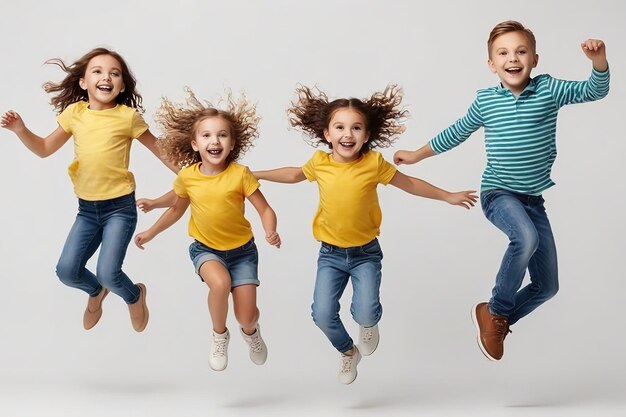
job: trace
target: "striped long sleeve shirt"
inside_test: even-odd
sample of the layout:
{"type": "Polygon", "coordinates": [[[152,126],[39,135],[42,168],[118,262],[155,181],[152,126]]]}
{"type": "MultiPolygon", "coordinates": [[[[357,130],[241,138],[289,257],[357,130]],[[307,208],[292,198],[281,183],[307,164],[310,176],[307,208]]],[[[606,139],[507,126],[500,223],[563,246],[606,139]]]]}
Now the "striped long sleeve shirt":
{"type": "Polygon", "coordinates": [[[552,166],[556,157],[556,127],[558,110],[565,105],[599,100],[607,95],[609,90],[609,70],[600,73],[594,69],[587,81],[568,81],[556,79],[545,73],[533,78],[517,99],[508,89],[499,86],[479,90],[466,115],[444,130],[430,141],[430,145],[434,152],[439,154],[459,145],[481,126],[485,128],[484,134],[487,162],[481,181],[481,191],[492,189],[504,189],[515,192],[532,195],[538,195],[554,184],[550,177],[552,166]]]}

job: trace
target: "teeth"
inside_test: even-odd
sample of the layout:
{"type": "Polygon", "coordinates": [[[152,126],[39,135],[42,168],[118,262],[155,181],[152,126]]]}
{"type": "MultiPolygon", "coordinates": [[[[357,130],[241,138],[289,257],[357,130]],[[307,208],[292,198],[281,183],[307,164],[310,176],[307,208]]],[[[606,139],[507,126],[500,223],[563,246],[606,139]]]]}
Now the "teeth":
{"type": "Polygon", "coordinates": [[[207,152],[213,155],[216,155],[222,152],[222,150],[220,149],[209,149],[211,150],[207,150],[207,152]]]}

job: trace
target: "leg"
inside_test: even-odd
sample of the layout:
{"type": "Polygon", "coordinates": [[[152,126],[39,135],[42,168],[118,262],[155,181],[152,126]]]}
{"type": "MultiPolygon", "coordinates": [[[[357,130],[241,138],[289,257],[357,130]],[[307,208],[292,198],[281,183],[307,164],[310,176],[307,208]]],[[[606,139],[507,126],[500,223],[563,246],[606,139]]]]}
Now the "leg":
{"type": "Polygon", "coordinates": [[[380,302],[380,289],[382,274],[382,251],[377,240],[360,249],[361,253],[355,256],[354,265],[350,271],[353,287],[353,294],[351,306],[351,313],[354,319],[359,325],[359,339],[358,344],[361,355],[368,356],[376,350],[379,343],[379,334],[378,323],[382,314],[382,306],[380,302]]]}
{"type": "Polygon", "coordinates": [[[516,294],[521,285],[531,258],[539,246],[539,235],[522,202],[515,194],[502,190],[494,190],[482,193],[486,198],[482,202],[484,212],[488,220],[506,234],[509,239],[509,243],[496,278],[496,284],[492,292],[492,297],[489,303],[489,310],[493,315],[508,317],[514,310],[516,303],[516,294]]]}
{"type": "Polygon", "coordinates": [[[256,285],[249,284],[238,286],[232,289],[234,310],[235,316],[244,333],[250,335],[255,332],[259,316],[259,311],[256,304],[256,294],[257,290],[256,285]]]}
{"type": "Polygon", "coordinates": [[[68,286],[79,289],[84,291],[92,297],[96,297],[101,292],[102,287],[93,273],[86,269],[86,263],[93,255],[100,244],[102,236],[101,228],[90,211],[85,209],[81,204],[75,221],[69,233],[63,248],[60,258],[56,267],[56,273],[62,283],[68,286]]]}
{"type": "Polygon", "coordinates": [[[514,309],[509,317],[509,323],[512,324],[528,314],[540,305],[552,297],[557,293],[559,288],[558,279],[558,271],[556,247],[550,223],[545,210],[542,197],[537,204],[530,208],[529,214],[534,224],[539,236],[539,246],[531,258],[528,266],[531,282],[516,294],[514,309]]]}
{"type": "Polygon", "coordinates": [[[136,209],[134,205],[119,206],[111,204],[102,210],[102,242],[97,267],[97,276],[102,285],[121,297],[129,305],[137,302],[140,297],[140,290],[122,270],[122,267],[130,241],[135,230],[137,219],[136,209]]]}
{"type": "Polygon", "coordinates": [[[208,285],[209,289],[208,300],[208,307],[212,322],[214,332],[220,334],[226,333],[226,321],[228,310],[228,298],[231,291],[231,280],[229,272],[223,264],[215,260],[210,260],[203,263],[200,268],[199,273],[204,282],[208,285]]]}
{"type": "Polygon", "coordinates": [[[343,255],[336,249],[323,244],[319,255],[316,281],[314,291],[314,300],[312,306],[312,316],[315,323],[324,333],[336,349],[340,352],[350,351],[353,346],[353,342],[341,321],[339,314],[340,308],[339,300],[345,289],[349,278],[349,274],[345,268],[345,255],[343,255]]]}

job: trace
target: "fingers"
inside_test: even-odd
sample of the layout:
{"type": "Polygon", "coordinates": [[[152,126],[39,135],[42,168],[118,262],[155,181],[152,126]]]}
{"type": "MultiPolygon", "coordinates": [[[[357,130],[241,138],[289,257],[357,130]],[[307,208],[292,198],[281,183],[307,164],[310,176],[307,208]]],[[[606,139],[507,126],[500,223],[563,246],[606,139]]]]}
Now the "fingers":
{"type": "Polygon", "coordinates": [[[584,51],[593,51],[595,52],[602,49],[604,47],[604,43],[602,40],[594,39],[587,39],[587,40],[581,43],[581,46],[584,51]]]}
{"type": "Polygon", "coordinates": [[[139,248],[143,250],[145,250],[144,249],[143,245],[144,241],[142,234],[139,234],[135,236],[134,241],[135,245],[139,248]]]}
{"type": "Polygon", "coordinates": [[[147,199],[138,199],[136,202],[137,207],[142,211],[142,212],[147,213],[152,210],[152,208],[149,200],[147,199]]]}
{"type": "Polygon", "coordinates": [[[270,245],[275,246],[280,249],[281,242],[280,235],[276,232],[271,232],[266,235],[266,240],[270,245]]]}

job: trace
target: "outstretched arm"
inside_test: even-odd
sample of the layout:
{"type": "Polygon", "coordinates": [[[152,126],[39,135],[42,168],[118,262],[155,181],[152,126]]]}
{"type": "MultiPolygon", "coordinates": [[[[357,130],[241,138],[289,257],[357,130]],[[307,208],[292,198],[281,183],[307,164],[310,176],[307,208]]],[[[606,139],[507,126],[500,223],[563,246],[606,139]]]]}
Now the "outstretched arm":
{"type": "Polygon", "coordinates": [[[141,249],[144,249],[143,245],[149,242],[161,232],[168,228],[179,220],[185,212],[191,201],[187,198],[178,197],[174,205],[169,208],[149,229],[136,235],[134,239],[135,244],[141,249]]]}
{"type": "Polygon", "coordinates": [[[169,169],[176,173],[181,169],[163,156],[157,146],[157,140],[155,136],[147,129],[141,136],[137,138],[137,139],[166,165],[169,169]]]}
{"type": "Polygon", "coordinates": [[[266,234],[265,238],[268,243],[279,248],[281,244],[280,235],[276,232],[277,220],[275,213],[268,203],[261,191],[258,188],[254,193],[249,196],[248,199],[259,213],[264,230],[266,234]]]}
{"type": "Polygon", "coordinates": [[[592,61],[593,68],[600,72],[605,72],[608,68],[608,62],[606,56],[606,50],[604,42],[602,40],[594,39],[588,39],[581,43],[581,47],[586,56],[592,61]]]}
{"type": "Polygon", "coordinates": [[[4,113],[0,119],[0,126],[1,126],[15,133],[22,142],[27,148],[38,156],[42,158],[49,156],[61,148],[61,147],[72,136],[66,132],[59,126],[49,135],[45,138],[36,135],[26,127],[21,117],[17,112],[11,110],[4,113]]]}
{"type": "Polygon", "coordinates": [[[389,183],[411,194],[427,198],[444,201],[450,204],[460,206],[468,209],[474,206],[478,198],[474,190],[458,192],[449,192],[434,186],[427,182],[413,177],[408,176],[398,171],[389,183]]]}
{"type": "Polygon", "coordinates": [[[136,203],[137,207],[141,209],[145,213],[149,212],[154,209],[159,208],[165,208],[173,206],[177,202],[178,197],[173,190],[171,190],[163,195],[155,199],[149,199],[143,198],[137,199],[136,203]]]}
{"type": "Polygon", "coordinates": [[[409,164],[413,164],[418,162],[429,157],[436,155],[436,154],[432,149],[429,142],[419,149],[414,151],[410,151],[402,150],[395,152],[393,159],[396,165],[409,164]]]}
{"type": "Polygon", "coordinates": [[[285,183],[297,183],[302,181],[306,179],[303,171],[301,167],[284,167],[271,170],[257,171],[253,171],[252,173],[257,179],[270,181],[274,182],[285,183]]]}

